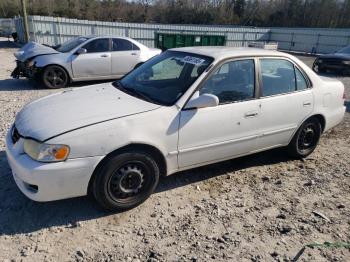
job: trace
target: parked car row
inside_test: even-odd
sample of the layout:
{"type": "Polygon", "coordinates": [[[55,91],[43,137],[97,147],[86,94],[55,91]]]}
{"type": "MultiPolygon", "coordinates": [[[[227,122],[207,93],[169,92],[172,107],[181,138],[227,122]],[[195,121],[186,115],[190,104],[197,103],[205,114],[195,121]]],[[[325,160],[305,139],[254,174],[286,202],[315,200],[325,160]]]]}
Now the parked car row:
{"type": "Polygon", "coordinates": [[[28,43],[15,54],[17,61],[17,66],[11,75],[16,78],[21,76],[40,80],[48,88],[62,88],[66,86],[71,82],[80,81],[110,79],[116,79],[120,78],[133,69],[152,57],[161,53],[161,49],[150,48],[130,38],[123,37],[103,36],[88,36],[75,38],[55,47],[51,47],[32,42],[28,43]]]}
{"type": "Polygon", "coordinates": [[[123,77],[118,81],[83,87],[55,94],[27,104],[18,114],[6,137],[6,153],[15,181],[22,192],[31,199],[38,201],[49,201],[92,194],[101,206],[109,210],[126,210],[141,204],[153,193],[161,177],[184,170],[283,146],[292,157],[304,158],[314,151],[322,133],[332,128],[341,122],[345,113],[343,84],[338,80],[319,76],[296,57],[282,52],[250,48],[214,47],[192,47],[171,49],[160,54],[160,51],[147,48],[130,39],[109,37],[84,37],[75,39],[53,49],[36,44],[29,44],[16,54],[19,64],[15,75],[31,76],[41,71],[43,80],[49,88],[63,87],[70,81],[123,77]],[[126,74],[130,70],[143,62],[140,66],[126,74]]]}
{"type": "MultiPolygon", "coordinates": [[[[46,88],[62,88],[67,86],[70,82],[81,81],[111,79],[119,79],[132,70],[149,59],[161,53],[161,49],[149,48],[131,38],[111,36],[81,36],[70,40],[60,45],[52,47],[32,42],[28,43],[15,54],[17,65],[12,73],[12,77],[17,78],[22,77],[33,78],[40,81],[46,88]]],[[[344,74],[350,74],[350,45],[330,54],[320,55],[315,59],[312,69],[318,73],[325,73],[329,71],[333,71],[344,74]]]]}

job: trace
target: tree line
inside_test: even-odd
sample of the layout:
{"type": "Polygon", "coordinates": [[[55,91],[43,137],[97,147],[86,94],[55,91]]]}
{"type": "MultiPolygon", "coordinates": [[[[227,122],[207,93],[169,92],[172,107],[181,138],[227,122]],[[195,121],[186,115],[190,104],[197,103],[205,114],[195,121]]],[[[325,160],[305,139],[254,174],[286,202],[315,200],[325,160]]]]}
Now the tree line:
{"type": "MultiPolygon", "coordinates": [[[[135,0],[131,1],[123,0],[27,0],[27,11],[29,15],[58,16],[72,18],[105,21],[139,22],[154,23],[189,24],[207,24],[253,26],[300,27],[323,27],[338,28],[350,27],[350,0],[135,0]]],[[[20,0],[0,0],[0,17],[13,17],[20,14],[20,0]]]]}

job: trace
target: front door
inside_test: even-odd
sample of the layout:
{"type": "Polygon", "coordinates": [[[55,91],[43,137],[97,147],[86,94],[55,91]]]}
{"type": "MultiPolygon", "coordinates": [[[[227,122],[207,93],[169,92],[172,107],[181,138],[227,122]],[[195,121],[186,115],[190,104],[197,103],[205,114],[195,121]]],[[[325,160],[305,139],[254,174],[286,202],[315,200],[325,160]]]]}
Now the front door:
{"type": "Polygon", "coordinates": [[[201,87],[199,91],[199,95],[206,93],[216,95],[219,99],[219,105],[215,107],[187,110],[181,112],[179,127],[178,159],[180,168],[192,166],[200,164],[213,162],[249,153],[256,150],[256,143],[258,134],[256,128],[259,117],[258,101],[255,97],[256,76],[255,71],[255,63],[254,59],[245,59],[243,60],[235,60],[227,62],[218,68],[206,81],[201,87]]]}
{"type": "Polygon", "coordinates": [[[285,59],[273,58],[260,59],[260,73],[262,81],[260,102],[259,107],[259,112],[260,116],[259,121],[260,136],[258,140],[258,149],[265,149],[273,147],[287,145],[298,127],[310,114],[313,108],[313,95],[307,80],[300,70],[291,62],[285,59]]]}
{"type": "Polygon", "coordinates": [[[109,38],[98,38],[87,43],[81,47],[86,49],[88,53],[76,55],[75,54],[72,60],[72,67],[74,78],[89,79],[94,79],[110,77],[111,75],[111,54],[109,46],[109,38]]]}

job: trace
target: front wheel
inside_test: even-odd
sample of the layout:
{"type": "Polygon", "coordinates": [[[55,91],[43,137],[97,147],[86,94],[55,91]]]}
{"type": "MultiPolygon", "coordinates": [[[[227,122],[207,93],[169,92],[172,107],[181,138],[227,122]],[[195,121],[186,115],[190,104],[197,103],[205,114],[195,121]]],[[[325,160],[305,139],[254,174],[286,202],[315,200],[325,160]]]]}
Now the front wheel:
{"type": "Polygon", "coordinates": [[[154,191],[159,181],[159,168],[152,156],[145,152],[138,152],[130,151],[114,155],[108,158],[97,170],[93,183],[92,191],[98,203],[107,210],[114,211],[124,211],[136,207],[145,201],[154,191]]]}
{"type": "Polygon", "coordinates": [[[321,125],[318,119],[313,117],[305,121],[296,133],[288,146],[288,152],[292,157],[299,158],[304,158],[311,154],[316,148],[320,138],[322,131],[321,125]]]}
{"type": "Polygon", "coordinates": [[[52,65],[45,68],[42,74],[42,81],[45,86],[46,87],[52,89],[64,88],[68,84],[69,80],[68,74],[66,72],[62,67],[54,65],[52,65]]]}

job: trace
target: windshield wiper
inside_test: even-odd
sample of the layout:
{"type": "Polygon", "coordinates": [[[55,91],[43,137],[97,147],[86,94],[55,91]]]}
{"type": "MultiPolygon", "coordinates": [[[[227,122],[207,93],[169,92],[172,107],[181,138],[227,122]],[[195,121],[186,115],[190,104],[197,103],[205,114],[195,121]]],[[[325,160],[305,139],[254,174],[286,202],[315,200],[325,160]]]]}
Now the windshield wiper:
{"type": "Polygon", "coordinates": [[[148,102],[152,103],[159,104],[149,97],[142,92],[131,87],[124,87],[121,83],[120,81],[117,81],[112,84],[114,84],[121,90],[129,94],[137,97],[148,102]]]}

